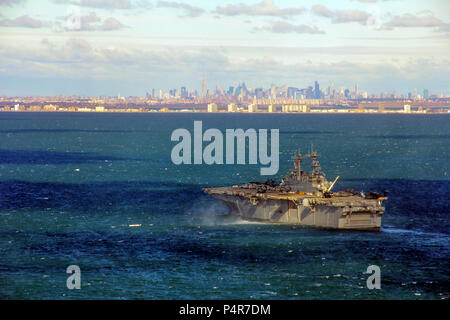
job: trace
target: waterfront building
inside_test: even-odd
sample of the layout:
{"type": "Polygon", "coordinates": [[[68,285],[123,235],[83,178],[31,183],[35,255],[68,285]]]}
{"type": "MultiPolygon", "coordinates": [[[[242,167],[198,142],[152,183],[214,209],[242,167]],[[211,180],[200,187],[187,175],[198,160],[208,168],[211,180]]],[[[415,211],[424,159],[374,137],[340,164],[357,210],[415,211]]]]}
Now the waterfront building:
{"type": "Polygon", "coordinates": [[[258,105],[256,104],[252,104],[248,105],[248,112],[252,113],[254,112],[258,112],[258,105]]]}
{"type": "Polygon", "coordinates": [[[29,107],[29,111],[42,111],[42,110],[41,106],[37,105],[33,105],[29,107]]]}
{"type": "Polygon", "coordinates": [[[233,103],[229,103],[231,104],[228,104],[228,112],[236,112],[237,110],[237,105],[233,103]]]}
{"type": "Polygon", "coordinates": [[[209,112],[218,112],[218,107],[216,103],[210,103],[209,105],[208,103],[207,110],[209,112]]]}

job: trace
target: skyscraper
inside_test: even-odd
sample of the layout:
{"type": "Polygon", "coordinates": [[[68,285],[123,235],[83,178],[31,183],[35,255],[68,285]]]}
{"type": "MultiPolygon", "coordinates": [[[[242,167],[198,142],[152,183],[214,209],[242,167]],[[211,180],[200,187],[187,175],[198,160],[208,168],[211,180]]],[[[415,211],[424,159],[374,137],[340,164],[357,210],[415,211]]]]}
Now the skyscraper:
{"type": "Polygon", "coordinates": [[[186,87],[181,87],[181,89],[180,93],[181,97],[186,97],[188,96],[187,92],[186,87]]]}
{"type": "Polygon", "coordinates": [[[206,79],[207,78],[203,77],[202,82],[202,96],[205,97],[206,97],[207,93],[207,84],[206,79]]]}
{"type": "Polygon", "coordinates": [[[334,86],[333,82],[332,84],[331,82],[330,85],[329,85],[327,94],[330,96],[333,94],[334,86]]]}
{"type": "Polygon", "coordinates": [[[319,99],[321,98],[320,87],[318,81],[315,81],[314,94],[315,99],[319,99]]]}
{"type": "Polygon", "coordinates": [[[350,90],[349,89],[345,89],[344,94],[346,98],[349,98],[350,92],[350,90]]]}
{"type": "Polygon", "coordinates": [[[287,97],[290,98],[295,98],[295,94],[298,89],[295,87],[288,87],[287,92],[287,97]]]}
{"type": "Polygon", "coordinates": [[[270,97],[271,99],[275,99],[276,97],[276,88],[274,84],[272,84],[270,90],[270,97]]]}

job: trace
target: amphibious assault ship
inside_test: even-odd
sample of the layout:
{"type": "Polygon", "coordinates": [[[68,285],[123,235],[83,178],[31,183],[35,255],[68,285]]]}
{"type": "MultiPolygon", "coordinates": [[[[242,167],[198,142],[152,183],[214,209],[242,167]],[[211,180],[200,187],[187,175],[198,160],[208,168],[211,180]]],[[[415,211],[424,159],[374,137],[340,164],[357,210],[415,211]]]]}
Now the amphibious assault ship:
{"type": "Polygon", "coordinates": [[[353,190],[343,190],[335,192],[331,191],[340,176],[335,178],[333,182],[327,181],[318,161],[319,154],[311,148],[311,152],[303,157],[299,151],[294,158],[294,169],[290,169],[288,174],[278,183],[272,180],[268,180],[264,183],[250,182],[243,185],[235,185],[231,187],[221,187],[203,188],[204,192],[224,202],[230,210],[230,214],[235,214],[246,220],[257,220],[271,222],[339,229],[366,230],[372,230],[379,231],[381,226],[381,219],[384,212],[382,201],[387,199],[385,190],[383,195],[375,192],[359,193],[353,190]],[[304,158],[311,158],[312,172],[302,171],[302,162],[304,158]]]}

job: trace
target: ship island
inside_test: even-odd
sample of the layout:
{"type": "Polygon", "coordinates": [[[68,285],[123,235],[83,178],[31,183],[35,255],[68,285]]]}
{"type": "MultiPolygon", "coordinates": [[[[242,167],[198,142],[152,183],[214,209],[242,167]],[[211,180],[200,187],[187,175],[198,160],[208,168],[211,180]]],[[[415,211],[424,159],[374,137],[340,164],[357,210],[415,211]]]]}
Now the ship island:
{"type": "Polygon", "coordinates": [[[349,189],[337,191],[331,191],[340,177],[338,176],[332,181],[327,180],[324,173],[321,169],[318,159],[320,155],[311,147],[310,153],[303,156],[299,150],[293,158],[294,169],[290,169],[287,175],[279,182],[270,179],[265,182],[251,182],[241,185],[234,185],[230,187],[217,187],[203,188],[204,192],[221,201],[228,207],[230,215],[238,216],[245,220],[298,225],[334,229],[357,230],[380,231],[382,216],[385,210],[381,203],[387,199],[386,190],[381,193],[372,191],[365,193],[349,189]],[[311,172],[304,171],[302,167],[302,161],[307,158],[311,160],[311,172]]]}

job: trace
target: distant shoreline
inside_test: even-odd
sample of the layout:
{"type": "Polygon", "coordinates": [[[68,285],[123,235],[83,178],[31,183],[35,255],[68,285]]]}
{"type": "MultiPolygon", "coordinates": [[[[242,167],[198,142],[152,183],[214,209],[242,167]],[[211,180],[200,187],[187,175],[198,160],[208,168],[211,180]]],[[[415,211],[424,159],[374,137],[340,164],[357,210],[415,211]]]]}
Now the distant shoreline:
{"type": "Polygon", "coordinates": [[[197,111],[188,110],[190,111],[118,111],[40,111],[22,110],[18,111],[12,110],[0,110],[0,114],[3,113],[66,113],[89,114],[160,114],[213,114],[220,115],[218,114],[248,115],[258,115],[262,114],[269,115],[296,115],[319,114],[368,114],[372,115],[381,114],[421,115],[446,114],[450,114],[450,109],[447,111],[435,111],[429,112],[419,111],[405,112],[401,110],[383,111],[359,112],[361,111],[347,111],[343,112],[335,111],[290,112],[225,112],[227,111],[219,112],[197,111]]]}

